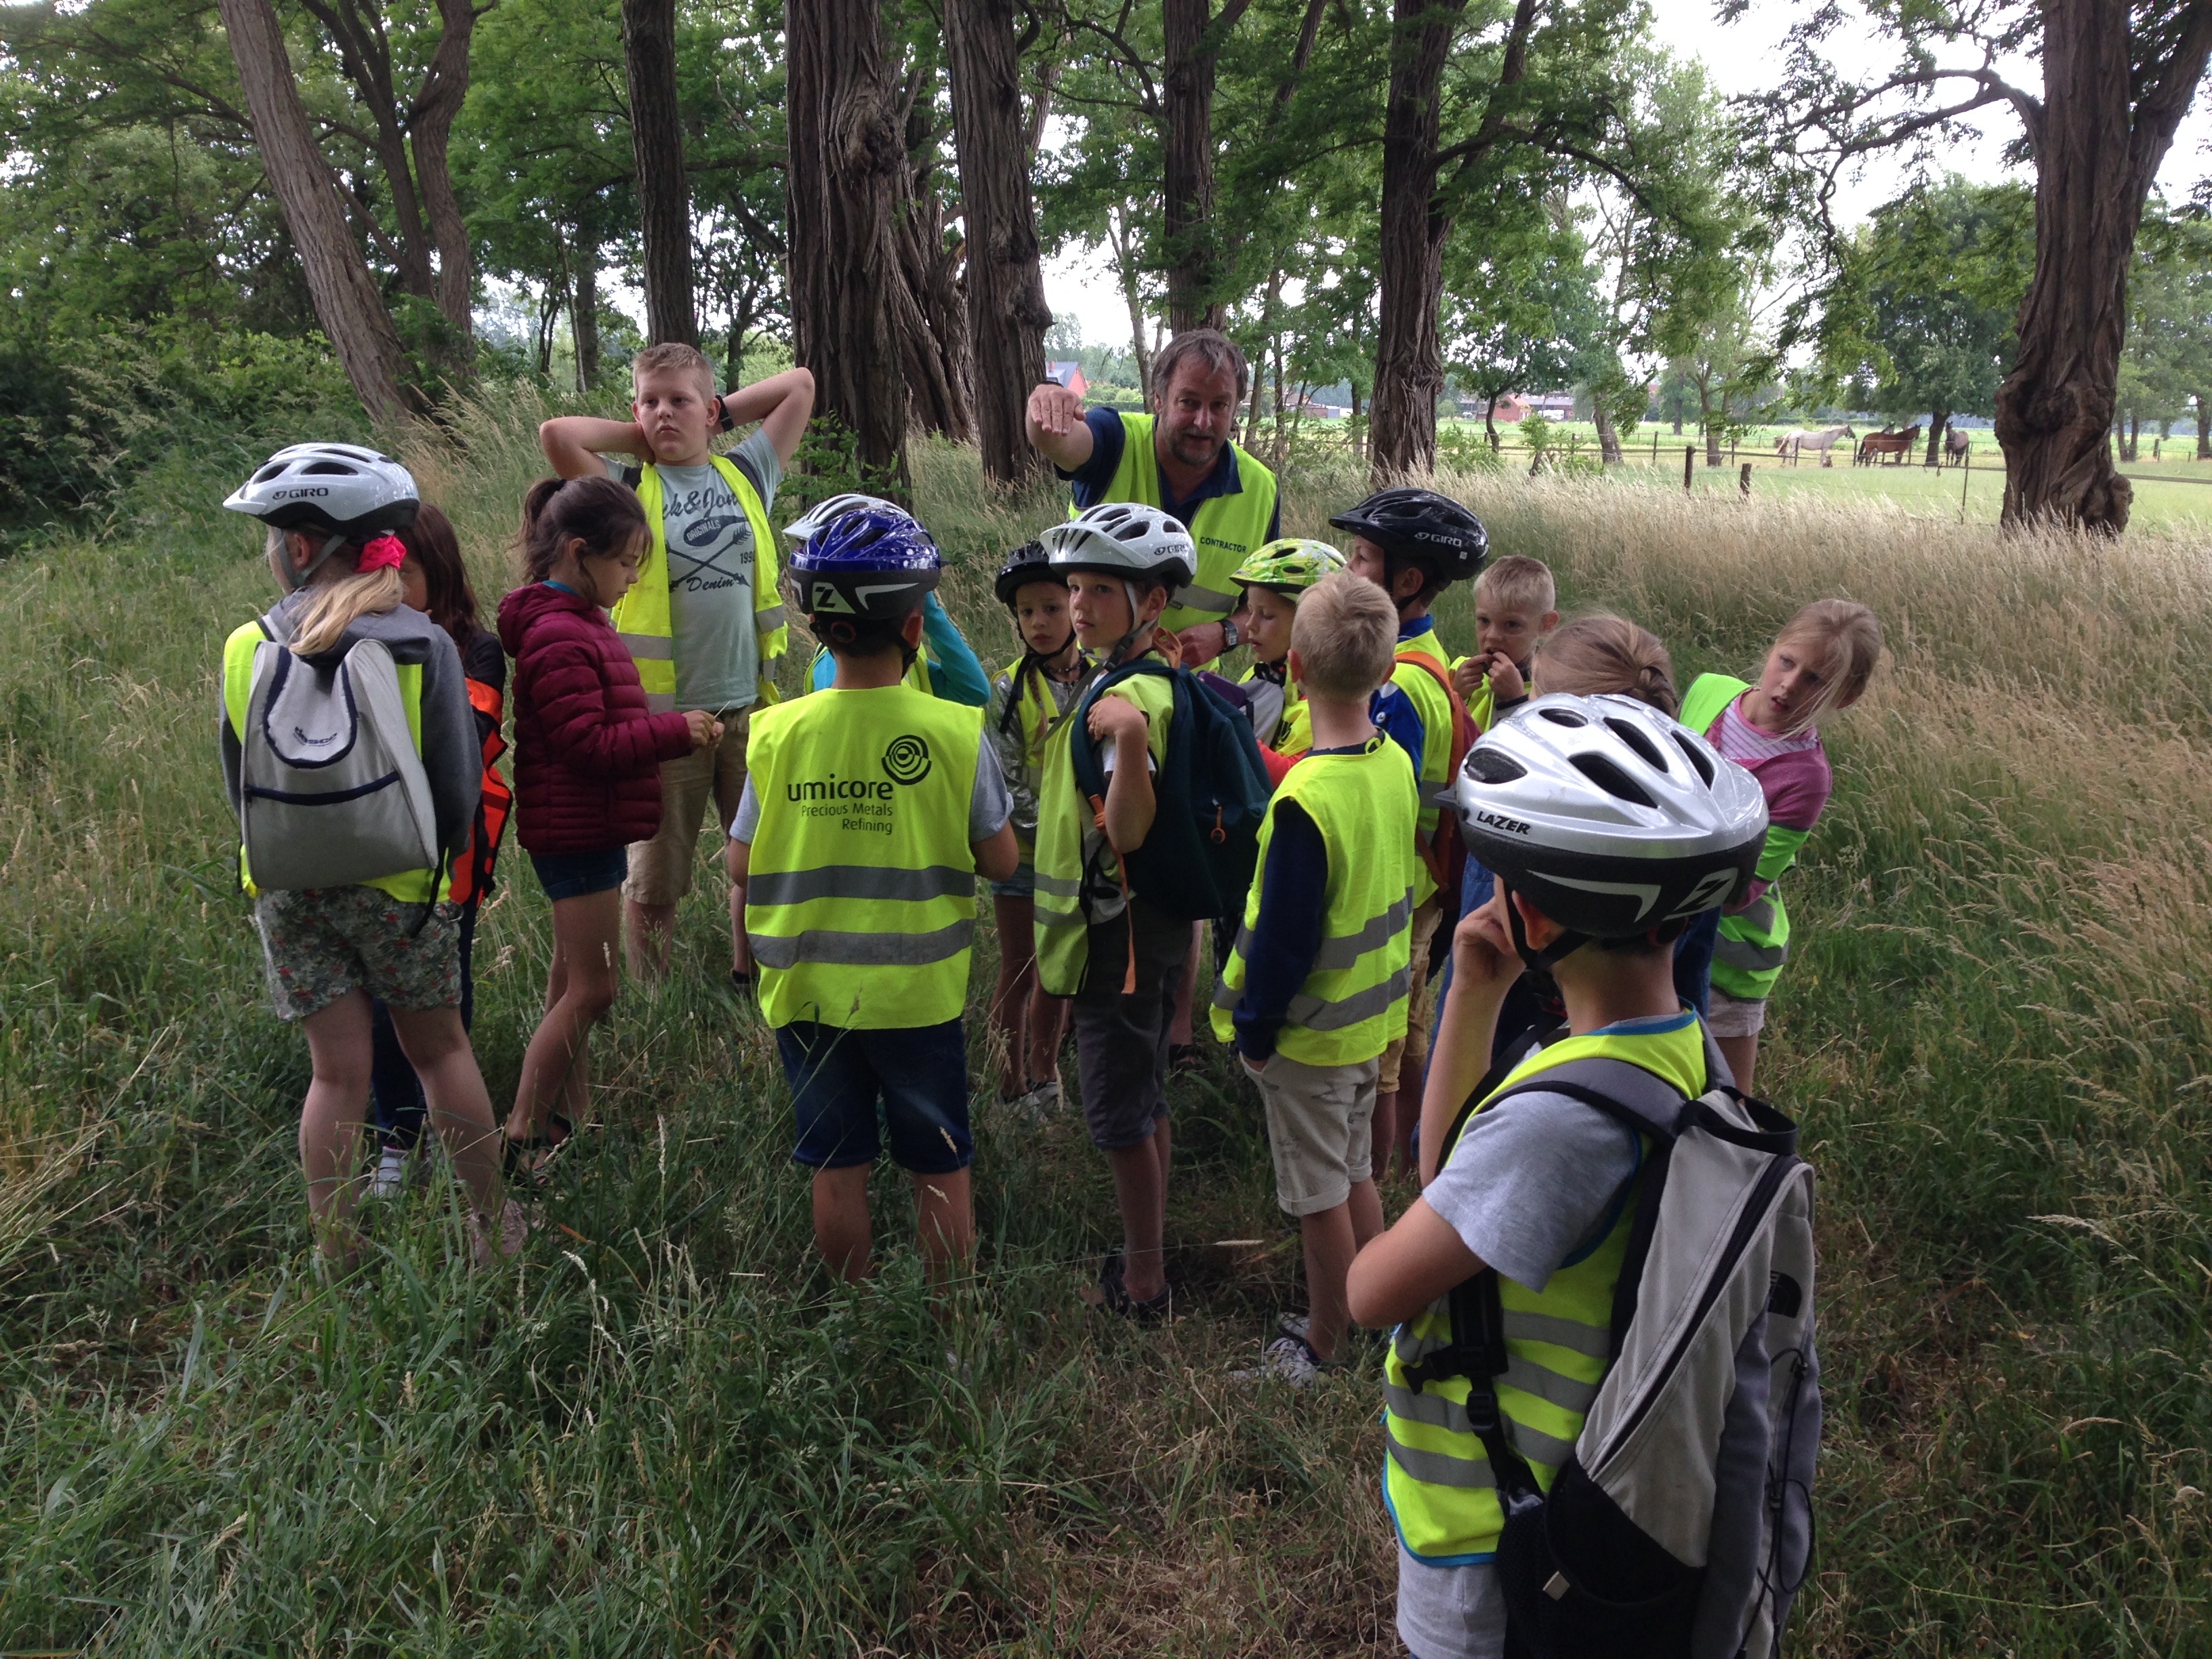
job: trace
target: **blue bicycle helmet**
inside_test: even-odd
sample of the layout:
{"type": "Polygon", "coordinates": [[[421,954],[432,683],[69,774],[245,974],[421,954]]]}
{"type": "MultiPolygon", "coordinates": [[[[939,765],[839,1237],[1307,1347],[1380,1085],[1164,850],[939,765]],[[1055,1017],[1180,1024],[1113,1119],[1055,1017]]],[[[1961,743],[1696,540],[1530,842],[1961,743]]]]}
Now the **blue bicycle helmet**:
{"type": "Polygon", "coordinates": [[[842,514],[815,531],[791,556],[789,568],[799,583],[801,607],[810,617],[835,617],[896,622],[921,607],[925,595],[939,586],[943,556],[927,531],[908,514],[888,505],[858,507],[842,514]]]}

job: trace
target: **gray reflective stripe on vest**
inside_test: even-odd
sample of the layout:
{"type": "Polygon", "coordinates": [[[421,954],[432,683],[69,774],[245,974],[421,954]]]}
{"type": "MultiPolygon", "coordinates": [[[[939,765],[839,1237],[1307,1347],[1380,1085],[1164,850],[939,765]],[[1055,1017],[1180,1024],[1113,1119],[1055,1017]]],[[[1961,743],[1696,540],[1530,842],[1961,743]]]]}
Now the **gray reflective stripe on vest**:
{"type": "Polygon", "coordinates": [[[1208,611],[1226,617],[1234,608],[1237,602],[1236,596],[1192,583],[1176,591],[1170,601],[1171,605],[1208,611]]]}
{"type": "Polygon", "coordinates": [[[1486,1460],[1467,1460],[1406,1445],[1386,1429],[1387,1454],[1412,1478],[1433,1485],[1470,1489],[1494,1488],[1495,1478],[1486,1460]]]}
{"type": "MultiPolygon", "coordinates": [[[[1435,1394],[1411,1391],[1395,1384],[1386,1384],[1386,1401],[1393,1416],[1470,1437],[1474,1433],[1464,1404],[1435,1394]]],[[[1526,1424],[1507,1420],[1507,1430],[1511,1444],[1527,1459],[1556,1468],[1564,1465],[1573,1454],[1574,1443],[1542,1433],[1526,1424]]],[[[1486,1459],[1468,1460],[1431,1452],[1419,1455],[1458,1468],[1487,1467],[1486,1459]]],[[[1443,1480],[1439,1485],[1493,1484],[1487,1478],[1479,1482],[1443,1480]]]]}
{"type": "Polygon", "coordinates": [[[1775,902],[1770,893],[1762,895],[1732,919],[1761,933],[1771,932],[1776,918],[1775,902]]]}
{"type": "Polygon", "coordinates": [[[1316,951],[1312,965],[1313,971],[1346,969],[1355,965],[1361,957],[1387,945],[1395,933],[1407,926],[1413,908],[1411,890],[1380,915],[1370,919],[1356,933],[1324,939],[1316,951]]]}
{"type": "Polygon", "coordinates": [[[1060,878],[1039,870],[1035,874],[1035,884],[1037,891],[1070,899],[1079,898],[1081,892],[1080,879],[1060,878]]]}
{"type": "Polygon", "coordinates": [[[771,631],[786,624],[786,609],[781,604],[755,612],[756,631],[771,631]]]}
{"type": "Polygon", "coordinates": [[[1778,969],[1785,964],[1788,958],[1787,944],[1767,946],[1756,945],[1746,941],[1732,939],[1723,934],[1715,944],[1715,961],[1748,973],[1778,969]]]}
{"type": "Polygon", "coordinates": [[[1565,1318],[1507,1309],[1502,1311],[1506,1339],[1544,1342],[1593,1358],[1611,1358],[1610,1332],[1606,1328],[1589,1326],[1565,1318]]]}
{"type": "Polygon", "coordinates": [[[647,692],[644,694],[648,713],[676,712],[677,700],[674,693],[647,692]]]}
{"type": "Polygon", "coordinates": [[[1039,896],[1033,902],[1033,919],[1036,923],[1048,927],[1079,927],[1087,925],[1080,908],[1063,908],[1047,902],[1039,896]]]}
{"type": "Polygon", "coordinates": [[[974,872],[941,866],[911,871],[872,866],[827,866],[813,869],[754,874],[744,887],[747,904],[760,906],[793,905],[824,898],[926,902],[945,896],[973,897],[975,886],[974,872]]]}
{"type": "Polygon", "coordinates": [[[840,965],[921,967],[948,960],[969,948],[975,924],[971,920],[963,920],[944,928],[921,934],[860,933],[810,929],[793,936],[751,934],[752,954],[765,967],[784,971],[804,963],[840,965]]]}
{"type": "Polygon", "coordinates": [[[635,660],[673,661],[672,637],[655,635],[629,633],[619,633],[618,638],[625,649],[635,660]]]}
{"type": "Polygon", "coordinates": [[[1384,1013],[1395,1002],[1408,994],[1411,982],[1411,967],[1401,967],[1389,980],[1344,999],[1329,1002],[1302,993],[1291,999],[1286,1010],[1286,1022],[1318,1031],[1342,1030],[1384,1013]]]}

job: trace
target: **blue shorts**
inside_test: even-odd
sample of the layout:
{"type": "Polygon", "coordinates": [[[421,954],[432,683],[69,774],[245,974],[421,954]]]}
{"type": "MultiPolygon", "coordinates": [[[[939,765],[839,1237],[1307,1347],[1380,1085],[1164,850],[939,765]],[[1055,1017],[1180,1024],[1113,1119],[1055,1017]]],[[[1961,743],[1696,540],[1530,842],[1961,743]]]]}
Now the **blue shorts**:
{"type": "Polygon", "coordinates": [[[930,1027],[856,1030],[803,1021],[776,1028],[775,1036],[793,1095],[797,1137],[793,1160],[816,1169],[841,1169],[871,1164],[880,1152],[877,1102],[881,1101],[894,1162],[911,1174],[943,1175],[966,1169],[974,1159],[968,1112],[969,1088],[962,1022],[957,1018],[930,1027]]]}
{"type": "Polygon", "coordinates": [[[556,902],[593,894],[622,885],[627,875],[627,848],[619,845],[610,848],[580,853],[530,855],[533,869],[548,898],[556,902]]]}
{"type": "Polygon", "coordinates": [[[1036,890],[1036,874],[1033,863],[1027,858],[1024,858],[1011,878],[1004,882],[991,880],[989,886],[992,896],[1033,900],[1036,890]]]}

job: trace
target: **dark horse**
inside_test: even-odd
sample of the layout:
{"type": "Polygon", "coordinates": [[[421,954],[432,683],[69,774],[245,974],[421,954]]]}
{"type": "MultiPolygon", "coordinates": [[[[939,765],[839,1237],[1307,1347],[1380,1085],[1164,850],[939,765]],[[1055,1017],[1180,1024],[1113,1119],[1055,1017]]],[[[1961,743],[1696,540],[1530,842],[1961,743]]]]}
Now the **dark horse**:
{"type": "Polygon", "coordinates": [[[1970,453],[1971,446],[1967,434],[1954,425],[1947,426],[1944,442],[1944,462],[1947,466],[1965,464],[1970,453]]]}
{"type": "Polygon", "coordinates": [[[1909,454],[1915,447],[1922,431],[1922,427],[1917,423],[1900,433],[1887,432],[1869,434],[1859,439],[1855,465],[1875,465],[1876,457],[1885,455],[1893,457],[1892,465],[1902,465],[1904,457],[1909,454]]]}

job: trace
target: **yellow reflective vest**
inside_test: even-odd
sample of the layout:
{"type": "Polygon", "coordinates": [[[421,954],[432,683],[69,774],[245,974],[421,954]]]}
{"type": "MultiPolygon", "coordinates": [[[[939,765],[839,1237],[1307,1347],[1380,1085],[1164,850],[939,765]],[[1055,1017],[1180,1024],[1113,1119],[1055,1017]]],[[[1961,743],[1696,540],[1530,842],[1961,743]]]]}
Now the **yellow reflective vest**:
{"type": "MultiPolygon", "coordinates": [[[[1391,681],[1410,699],[1424,726],[1423,758],[1419,778],[1419,833],[1425,845],[1434,836],[1439,820],[1439,808],[1431,803],[1434,796],[1449,782],[1450,750],[1454,729],[1454,714],[1449,698],[1433,675],[1421,668],[1400,665],[1393,670],[1391,681]]],[[[1434,629],[1398,641],[1395,654],[1401,665],[1408,656],[1425,656],[1443,669],[1447,662],[1434,629]]],[[[1416,872],[1415,903],[1425,903],[1437,891],[1436,884],[1425,861],[1416,872]]]]}
{"type": "MultiPolygon", "coordinates": [[[[1278,488],[1274,474],[1241,446],[1231,443],[1239,483],[1238,491],[1202,501],[1186,526],[1195,545],[1197,569],[1194,581],[1179,591],[1160,619],[1161,625],[1173,631],[1227,619],[1239,599],[1231,574],[1253,550],[1266,544],[1274,515],[1278,488]]],[[[1141,502],[1165,509],[1154,443],[1155,416],[1124,412],[1121,416],[1125,434],[1121,459],[1101,501],[1141,502]]],[[[1069,517],[1077,517],[1080,510],[1071,507],[1069,517]]]]}
{"type": "MultiPolygon", "coordinates": [[[[226,639],[222,658],[222,694],[225,714],[239,740],[243,744],[251,696],[253,664],[258,647],[270,637],[258,618],[236,628],[226,639]]],[[[450,894],[451,872],[440,878],[432,894],[433,872],[424,868],[376,878],[359,884],[374,887],[405,903],[420,904],[433,896],[442,902],[450,894]]],[[[422,671],[420,664],[394,664],[394,670],[410,738],[419,756],[422,742],[421,706],[422,671]]],[[[257,895],[242,842],[238,851],[240,885],[248,895],[257,895]]]]}
{"type": "MultiPolygon", "coordinates": [[[[1770,996],[1789,958],[1792,924],[1777,882],[1793,865],[1812,831],[1770,823],[1754,875],[1770,885],[1742,911],[1721,917],[1711,968],[1711,984],[1730,998],[1747,1001],[1761,1000],[1770,996]]],[[[1680,721],[1701,735],[1710,735],[1725,710],[1750,687],[1749,683],[1722,674],[1705,674],[1695,680],[1684,701],[1680,721]]]]}
{"type": "MultiPolygon", "coordinates": [[[[1493,1384],[1506,1434],[1545,1491],[1571,1455],[1609,1362],[1613,1297],[1637,1213],[1632,1195],[1620,1202],[1602,1237],[1561,1265],[1540,1292],[1498,1276],[1508,1366],[1493,1384]]],[[[1474,1565],[1492,1560],[1504,1522],[1486,1451],[1468,1417],[1468,1378],[1455,1376],[1411,1387],[1407,1369],[1449,1344],[1450,1325],[1447,1296],[1397,1329],[1386,1363],[1384,1498],[1405,1547],[1417,1558],[1434,1565],[1474,1565]]],[[[1528,1056],[1475,1109],[1485,1110],[1499,1094],[1571,1061],[1602,1056],[1640,1066],[1693,1098],[1706,1088],[1706,1062],[1703,1030],[1692,1017],[1671,1030],[1572,1036],[1528,1056]]]]}
{"type": "MultiPolygon", "coordinates": [[[[1049,995],[1071,996],[1080,989],[1088,963],[1088,927],[1121,917],[1126,904],[1119,865],[1097,820],[1103,802],[1095,805],[1082,795],[1075,777],[1070,737],[1080,700],[1048,734],[1037,784],[1038,818],[1035,865],[1034,933],[1041,985],[1049,995]]],[[[1118,683],[1103,696],[1125,698],[1146,714],[1151,760],[1156,768],[1164,763],[1174,698],[1174,680],[1167,676],[1139,673],[1118,683]]],[[[1135,763],[1135,757],[1116,755],[1116,766],[1135,763]]]]}
{"type": "MultiPolygon", "coordinates": [[[[674,711],[677,685],[664,513],[665,490],[658,467],[647,464],[641,470],[636,489],[651,533],[651,549],[634,586],[610,612],[612,623],[636,665],[650,711],[674,711]]],[[[708,459],[739,501],[753,537],[755,619],[760,659],[758,702],[764,705],[777,700],[768,664],[786,650],[788,638],[784,603],[780,591],[777,547],[760,495],[734,461],[718,453],[708,459]]]]}
{"type": "Polygon", "coordinates": [[[750,781],[760,805],[746,884],[745,927],[761,970],[760,1006],[771,1025],[807,1021],[863,1030],[936,1025],[959,1017],[965,1000],[975,913],[975,865],[969,833],[984,711],[945,702],[900,685],[866,690],[827,690],[755,714],[747,745],[750,781]]]}
{"type": "Polygon", "coordinates": [[[1290,770],[1270,800],[1259,835],[1258,867],[1237,939],[1218,982],[1210,1019],[1219,1041],[1234,1042],[1233,1012],[1247,981],[1247,955],[1261,908],[1267,854],[1279,811],[1285,802],[1296,802],[1319,830],[1328,857],[1319,948],[1276,1037],[1276,1051],[1301,1063],[1320,1066],[1356,1064],[1375,1057],[1407,1030],[1413,877],[1419,864],[1413,844],[1414,800],[1411,765],[1402,748],[1377,735],[1358,754],[1309,754],[1290,770]]]}

